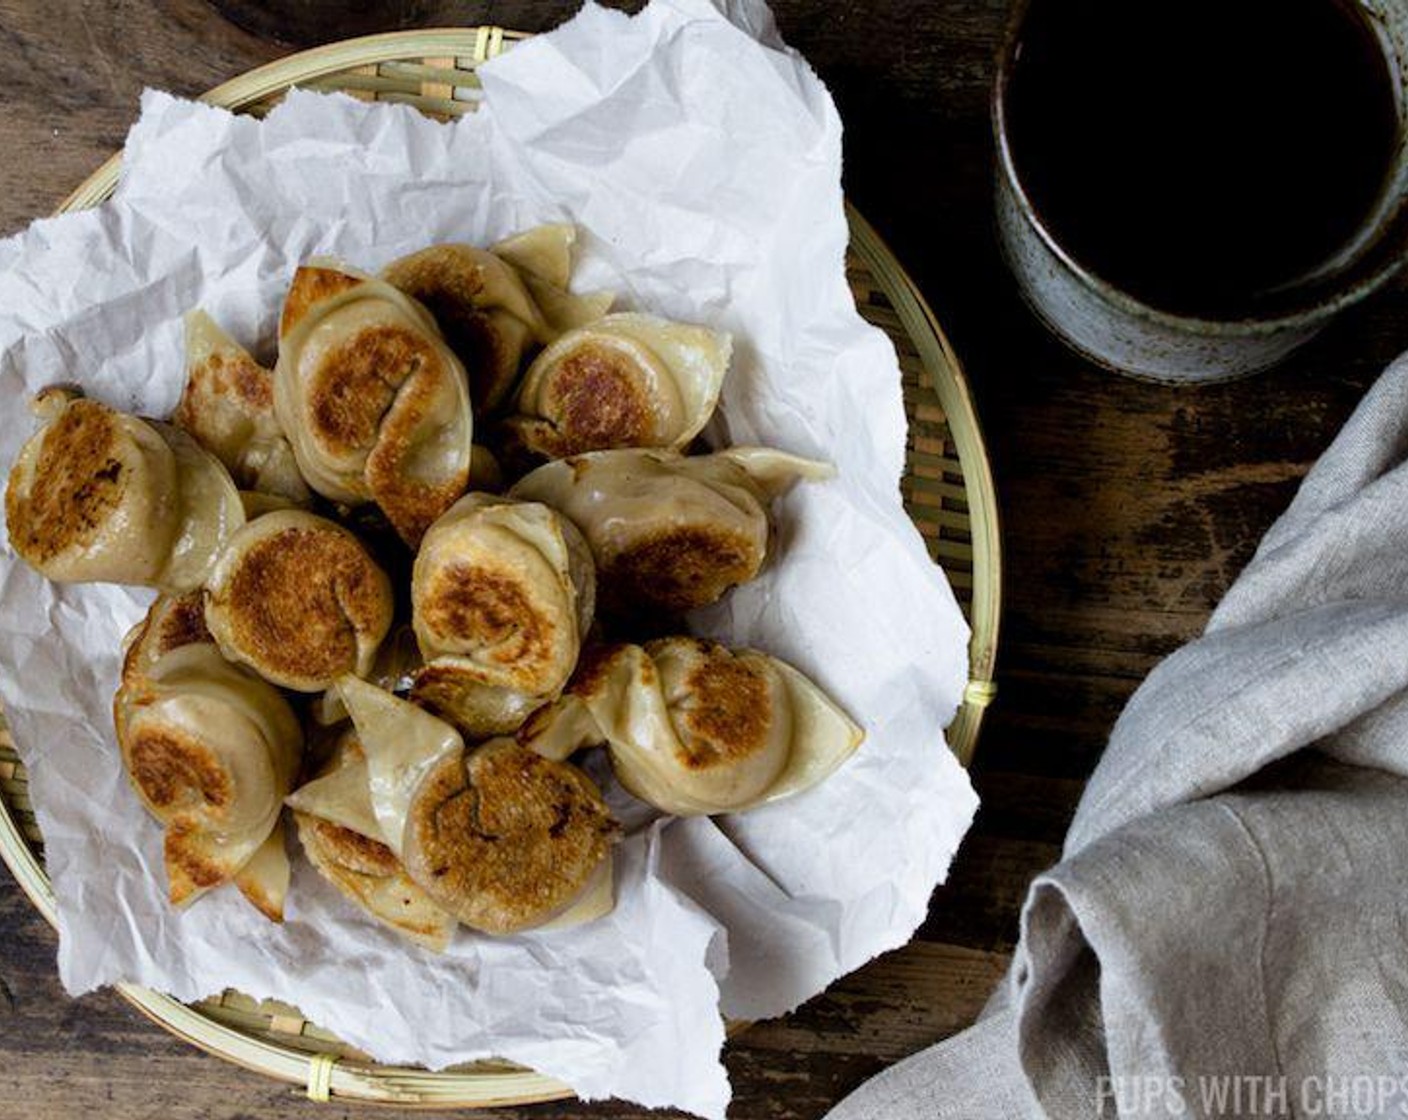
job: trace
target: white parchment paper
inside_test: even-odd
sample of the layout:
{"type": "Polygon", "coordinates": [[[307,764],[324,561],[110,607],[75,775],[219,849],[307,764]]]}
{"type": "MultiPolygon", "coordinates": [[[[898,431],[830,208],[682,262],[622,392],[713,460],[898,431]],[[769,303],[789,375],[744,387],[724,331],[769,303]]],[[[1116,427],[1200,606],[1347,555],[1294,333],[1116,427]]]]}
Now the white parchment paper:
{"type": "Polygon", "coordinates": [[[564,1079],[586,1098],[610,1095],[720,1118],[728,1101],[721,1014],[758,1018],[784,1013],[871,957],[910,938],[976,807],[976,797],[941,739],[965,683],[967,630],[947,584],[902,510],[898,489],[905,435],[899,373],[890,342],[858,316],[845,280],[839,120],[827,91],[800,57],[783,47],[761,3],[657,0],[635,18],[590,5],[561,29],[523,44],[481,70],[488,107],[449,126],[402,108],[297,92],[261,122],[149,91],[129,140],[118,199],[98,210],[39,223],[0,246],[0,462],[7,467],[33,426],[21,403],[31,391],[63,379],[123,408],[164,416],[182,389],[181,313],[198,305],[267,358],[287,281],[302,258],[328,252],[370,269],[438,240],[488,242],[540,221],[572,219],[586,232],[576,286],[619,290],[624,304],[733,331],[737,345],[714,435],[735,443],[760,442],[836,462],[837,481],[800,487],[779,506],[779,556],[764,576],[695,619],[702,632],[784,656],[825,686],[868,731],[861,752],[825,785],[794,800],[729,819],[658,822],[618,848],[618,905],[611,917],[575,930],[494,940],[462,931],[443,957],[412,948],[359,913],[297,860],[286,924],[272,927],[226,887],[178,914],[165,902],[160,833],[126,784],[110,724],[121,636],[142,616],[151,593],[103,586],[50,586],[6,550],[0,558],[0,692],[26,765],[60,907],[60,976],[73,994],[125,979],[193,1000],[229,987],[287,1001],[381,1060],[442,1066],[496,1054],[564,1079]]]}

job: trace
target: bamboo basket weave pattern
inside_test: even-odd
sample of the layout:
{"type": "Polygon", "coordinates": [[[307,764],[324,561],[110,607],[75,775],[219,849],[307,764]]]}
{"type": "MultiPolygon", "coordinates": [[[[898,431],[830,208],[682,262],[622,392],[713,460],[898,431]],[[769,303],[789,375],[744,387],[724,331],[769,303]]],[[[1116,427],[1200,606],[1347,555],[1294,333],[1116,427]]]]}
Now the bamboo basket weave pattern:
{"type": "MultiPolygon", "coordinates": [[[[965,766],[972,756],[983,710],[991,699],[999,614],[1000,578],[996,504],[985,450],[961,367],[921,296],[873,229],[852,209],[848,278],[862,315],[892,338],[899,356],[909,431],[904,502],[937,562],[943,566],[972,628],[971,679],[960,712],[948,731],[949,744],[965,766]]],[[[191,1043],[247,1068],[303,1086],[312,1099],[350,1098],[408,1106],[463,1107],[522,1104],[572,1095],[561,1083],[506,1062],[479,1062],[443,1072],[379,1065],[306,1019],[293,1007],[232,992],[188,1006],[146,989],[124,984],[118,991],[152,1020],[191,1043]]],[[[243,75],[203,95],[206,102],[256,114],[267,111],[292,86],[345,92],[361,99],[408,103],[441,120],[474,110],[482,96],[475,67],[527,36],[496,27],[394,33],[343,42],[296,55],[243,75]]],[[[56,923],[55,899],[43,867],[43,842],[33,816],[25,773],[7,728],[0,724],[0,854],[47,921],[56,923]]],[[[110,196],[119,175],[116,155],[63,202],[61,212],[93,206],[110,196]]]]}

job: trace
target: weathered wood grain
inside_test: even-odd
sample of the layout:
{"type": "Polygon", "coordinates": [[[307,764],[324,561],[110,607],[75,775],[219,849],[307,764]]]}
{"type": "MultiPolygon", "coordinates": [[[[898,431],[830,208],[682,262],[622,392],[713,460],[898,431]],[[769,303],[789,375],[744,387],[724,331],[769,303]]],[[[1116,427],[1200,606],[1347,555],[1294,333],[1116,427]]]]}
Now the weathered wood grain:
{"type": "MultiPolygon", "coordinates": [[[[15,890],[0,892],[0,925],[7,937],[0,975],[0,1117],[71,1118],[97,1108],[113,1118],[161,1116],[171,1120],[256,1116],[270,1120],[315,1114],[291,1087],[271,1083],[196,1051],[144,1022],[114,994],[100,993],[72,1000],[65,996],[53,971],[54,936],[15,890]]],[[[887,1064],[954,1032],[975,1017],[1005,968],[1007,955],[942,944],[916,943],[872,963],[783,1020],[755,1025],[729,1046],[728,1065],[738,1093],[733,1117],[821,1117],[833,1101],[887,1064]]],[[[517,1111],[546,1118],[591,1115],[642,1118],[655,1114],[621,1105],[585,1106],[566,1102],[517,1111]]],[[[317,1113],[336,1117],[360,1110],[333,1105],[317,1113]]]]}
{"type": "MultiPolygon", "coordinates": [[[[863,5],[777,0],[775,10],[784,36],[810,59],[835,95],[846,124],[846,191],[892,245],[920,283],[968,368],[990,444],[1004,517],[1007,573],[999,694],[980,743],[974,778],[987,804],[916,944],[871,965],[786,1019],[754,1027],[727,1050],[739,1120],[813,1119],[868,1075],[971,1021],[1003,969],[1026,884],[1057,857],[1064,828],[1122,704],[1151,666],[1197,631],[1304,473],[1383,365],[1408,343],[1408,282],[1401,281],[1344,317],[1281,369],[1243,383],[1177,390],[1118,378],[1091,367],[1046,334],[1021,304],[992,239],[988,91],[1006,0],[877,0],[863,5]]],[[[308,0],[111,2],[0,0],[0,234],[45,214],[121,142],[146,84],[190,94],[298,47],[347,33],[336,21],[306,15],[331,6],[308,0]]],[[[109,993],[68,1000],[54,975],[55,938],[11,883],[0,884],[0,1115],[52,1120],[98,1111],[112,1120],[366,1115],[366,1109],[308,1105],[293,1090],[245,1073],[170,1038],[109,993]]],[[[540,31],[572,12],[573,0],[399,0],[367,9],[357,30],[485,22],[540,31]]],[[[645,1116],[638,1108],[565,1103],[491,1115],[551,1118],[645,1116]]]]}

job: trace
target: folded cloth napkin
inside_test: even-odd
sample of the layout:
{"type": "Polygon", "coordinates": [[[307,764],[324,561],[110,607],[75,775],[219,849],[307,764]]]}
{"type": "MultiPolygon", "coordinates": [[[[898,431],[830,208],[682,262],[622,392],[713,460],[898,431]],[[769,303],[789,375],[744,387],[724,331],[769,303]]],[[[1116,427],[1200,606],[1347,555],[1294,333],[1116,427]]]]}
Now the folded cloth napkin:
{"type": "Polygon", "coordinates": [[[887,1070],[843,1101],[827,1120],[1050,1117],[1056,1120],[1144,1116],[1408,1116],[1408,461],[1408,354],[1386,370],[1272,529],[1199,638],[1160,664],[1131,699],[1084,794],[1058,865],[1036,879],[1026,900],[1012,970],[976,1026],[887,1070]]]}

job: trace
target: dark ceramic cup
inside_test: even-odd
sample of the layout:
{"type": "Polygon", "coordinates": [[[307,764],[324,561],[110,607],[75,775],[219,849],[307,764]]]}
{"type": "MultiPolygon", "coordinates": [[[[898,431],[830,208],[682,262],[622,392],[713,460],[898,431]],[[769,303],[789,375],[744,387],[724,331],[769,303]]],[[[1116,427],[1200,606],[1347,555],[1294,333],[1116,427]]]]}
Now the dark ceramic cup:
{"type": "Polygon", "coordinates": [[[1408,0],[1355,0],[1384,52],[1398,117],[1397,137],[1388,175],[1368,216],[1342,247],[1312,270],[1258,302],[1255,313],[1223,318],[1178,314],[1150,305],[1099,275],[1079,259],[1042,218],[1018,174],[1012,146],[1009,93],[1025,20],[1033,4],[1060,0],[1016,0],[991,103],[997,151],[996,198],[997,229],[1003,252],[1027,303],[1054,333],[1087,357],[1118,372],[1169,382],[1216,381],[1270,368],[1317,333],[1336,313],[1369,295],[1392,276],[1408,256],[1408,162],[1404,123],[1408,116],[1408,0]]]}

